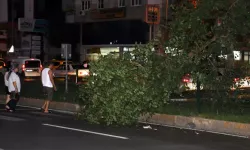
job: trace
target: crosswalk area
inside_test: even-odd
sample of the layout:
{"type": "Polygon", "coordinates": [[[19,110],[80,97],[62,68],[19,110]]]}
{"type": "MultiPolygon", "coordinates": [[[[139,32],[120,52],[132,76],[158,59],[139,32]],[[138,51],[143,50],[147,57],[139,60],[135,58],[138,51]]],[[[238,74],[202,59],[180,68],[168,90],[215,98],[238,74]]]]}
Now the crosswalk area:
{"type": "Polygon", "coordinates": [[[0,122],[3,121],[19,122],[28,121],[42,121],[40,122],[49,121],[55,119],[64,119],[71,118],[73,117],[68,115],[57,113],[52,111],[52,113],[48,114],[46,114],[36,109],[28,108],[26,108],[18,107],[16,112],[12,113],[6,111],[3,106],[0,105],[0,122]]]}

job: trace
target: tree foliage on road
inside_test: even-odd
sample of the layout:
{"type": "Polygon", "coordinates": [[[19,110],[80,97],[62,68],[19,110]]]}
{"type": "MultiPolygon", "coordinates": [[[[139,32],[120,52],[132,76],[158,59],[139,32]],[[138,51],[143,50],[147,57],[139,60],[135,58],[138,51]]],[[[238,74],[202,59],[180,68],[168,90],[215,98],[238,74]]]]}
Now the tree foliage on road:
{"type": "Polygon", "coordinates": [[[82,104],[84,107],[82,114],[89,121],[95,123],[103,123],[109,125],[128,125],[136,123],[140,116],[146,113],[154,112],[161,106],[168,101],[171,94],[179,90],[180,80],[183,74],[183,60],[174,58],[157,55],[153,49],[152,43],[144,46],[139,46],[131,53],[126,53],[121,57],[117,58],[112,55],[101,57],[98,61],[91,63],[91,67],[90,71],[95,74],[90,77],[87,85],[83,85],[80,90],[80,96],[82,104]],[[174,64],[173,66],[169,66],[168,64],[174,64]]]}

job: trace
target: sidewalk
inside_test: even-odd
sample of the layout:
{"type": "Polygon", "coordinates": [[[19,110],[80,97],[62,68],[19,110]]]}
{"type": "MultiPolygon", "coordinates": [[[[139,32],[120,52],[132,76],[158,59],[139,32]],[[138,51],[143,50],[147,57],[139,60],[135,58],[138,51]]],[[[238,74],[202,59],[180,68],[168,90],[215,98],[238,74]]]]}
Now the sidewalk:
{"type": "MultiPolygon", "coordinates": [[[[172,127],[187,129],[193,130],[204,131],[213,133],[217,133],[226,135],[235,136],[246,138],[250,138],[250,124],[239,123],[224,121],[217,120],[207,119],[196,117],[191,117],[179,116],[163,114],[156,114],[151,117],[145,115],[145,116],[139,118],[139,122],[142,123],[157,125],[172,127]]],[[[62,102],[51,102],[50,109],[57,111],[72,113],[76,113],[80,110],[80,106],[78,104],[74,104],[62,102]]],[[[39,108],[41,107],[44,101],[39,99],[38,99],[21,98],[19,105],[32,107],[39,108]]],[[[5,97],[6,96],[0,95],[0,103],[4,103],[5,97]]]]}

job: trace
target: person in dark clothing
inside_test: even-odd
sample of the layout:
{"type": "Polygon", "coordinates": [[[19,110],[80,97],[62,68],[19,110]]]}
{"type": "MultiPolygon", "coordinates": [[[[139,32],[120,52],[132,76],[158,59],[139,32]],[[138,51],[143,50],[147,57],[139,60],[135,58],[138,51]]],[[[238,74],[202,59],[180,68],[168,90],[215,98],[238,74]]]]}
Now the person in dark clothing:
{"type": "Polygon", "coordinates": [[[82,65],[83,69],[89,69],[89,65],[88,61],[84,61],[82,65]]]}

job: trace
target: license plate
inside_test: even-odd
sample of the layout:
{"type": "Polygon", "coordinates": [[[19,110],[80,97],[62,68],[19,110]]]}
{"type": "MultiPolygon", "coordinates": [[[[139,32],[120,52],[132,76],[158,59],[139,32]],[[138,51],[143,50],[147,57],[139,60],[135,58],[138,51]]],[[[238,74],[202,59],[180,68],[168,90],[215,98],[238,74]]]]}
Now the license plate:
{"type": "Polygon", "coordinates": [[[32,72],[34,70],[25,70],[28,72],[32,72]]]}

